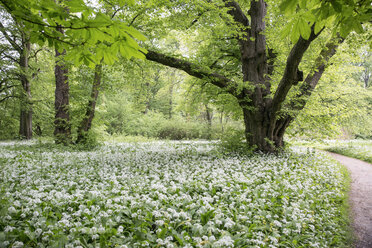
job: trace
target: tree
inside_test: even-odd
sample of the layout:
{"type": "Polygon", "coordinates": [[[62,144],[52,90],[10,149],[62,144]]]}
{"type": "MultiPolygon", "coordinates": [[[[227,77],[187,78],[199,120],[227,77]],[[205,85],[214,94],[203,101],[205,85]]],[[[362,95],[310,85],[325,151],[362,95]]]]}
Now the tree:
{"type": "MultiPolygon", "coordinates": [[[[5,77],[3,82],[4,84],[3,89],[9,89],[10,85],[5,85],[5,83],[10,81],[16,77],[20,81],[22,89],[23,89],[19,95],[20,107],[19,134],[20,138],[28,139],[32,139],[32,108],[31,85],[29,60],[31,56],[31,47],[30,38],[28,32],[24,30],[23,23],[14,19],[0,20],[0,30],[7,44],[9,44],[7,49],[3,50],[4,56],[18,67],[18,72],[13,71],[12,75],[5,77]]],[[[5,12],[3,16],[9,17],[5,12]]]]}
{"type": "MultiPolygon", "coordinates": [[[[71,137],[71,129],[69,107],[69,93],[68,70],[68,66],[64,60],[64,55],[66,54],[66,50],[64,49],[60,53],[59,49],[55,49],[55,56],[56,60],[55,69],[55,81],[56,85],[55,92],[55,118],[54,123],[55,127],[54,131],[55,141],[57,144],[61,143],[66,145],[72,142],[71,137]]],[[[63,34],[64,30],[60,27],[56,27],[58,31],[63,34]]]]}
{"type": "Polygon", "coordinates": [[[85,113],[81,122],[78,128],[78,134],[77,138],[76,143],[84,143],[86,138],[87,132],[91,129],[92,123],[95,113],[95,109],[102,79],[102,64],[99,64],[95,66],[93,83],[90,98],[86,107],[85,113]]]}
{"type": "MultiPolygon", "coordinates": [[[[55,139],[56,143],[62,143],[66,144],[71,143],[71,129],[69,113],[69,101],[68,68],[66,61],[70,61],[76,66],[83,64],[90,66],[98,65],[102,63],[108,64],[112,64],[118,59],[119,54],[124,57],[129,58],[133,57],[144,58],[143,52],[147,51],[140,47],[134,39],[143,40],[146,38],[136,30],[120,20],[115,20],[113,15],[106,13],[97,6],[90,6],[82,0],[59,0],[61,1],[47,0],[42,1],[34,0],[0,0],[1,5],[12,17],[15,20],[23,23],[23,30],[28,30],[29,43],[36,43],[42,46],[46,43],[55,49],[56,55],[55,77],[56,81],[55,102],[55,139]]],[[[135,3],[131,0],[119,0],[118,4],[122,6],[135,3]]],[[[88,123],[84,128],[80,128],[79,132],[90,126],[88,123]]]]}
{"type": "Polygon", "coordinates": [[[372,70],[372,52],[367,50],[363,50],[361,55],[362,59],[361,63],[358,65],[363,68],[362,69],[360,73],[357,73],[357,76],[362,80],[364,84],[364,88],[368,88],[371,86],[372,70]]]}
{"type": "MultiPolygon", "coordinates": [[[[277,65],[278,58],[284,58],[283,53],[270,47],[267,42],[267,22],[274,23],[274,19],[267,20],[268,1],[260,0],[252,0],[249,5],[231,0],[224,0],[220,2],[195,1],[189,4],[180,0],[178,7],[171,6],[173,10],[168,10],[168,16],[179,10],[191,11],[188,15],[196,19],[191,23],[199,23],[199,29],[207,19],[203,15],[213,16],[214,23],[208,23],[207,27],[216,29],[233,30],[235,32],[228,32],[228,36],[219,35],[209,43],[219,47],[218,56],[214,63],[200,57],[191,61],[183,57],[177,57],[162,53],[155,47],[149,48],[145,58],[149,60],[182,70],[190,75],[208,82],[222,89],[235,97],[243,112],[246,139],[248,144],[264,152],[272,152],[283,146],[283,136],[288,126],[295,118],[297,113],[305,107],[308,98],[316,86],[327,67],[329,61],[336,52],[337,48],[352,30],[360,33],[364,31],[361,23],[370,21],[371,6],[365,1],[322,1],[284,0],[280,6],[281,12],[275,16],[283,22],[283,11],[287,18],[284,22],[288,24],[281,33],[285,36],[290,36],[292,46],[286,56],[284,69],[277,65]],[[239,78],[223,70],[227,56],[235,57],[235,62],[240,69],[239,78]],[[319,55],[314,59],[311,67],[306,69],[307,75],[300,69],[305,53],[311,49],[319,55]],[[296,93],[289,93],[292,88],[296,88],[296,93]],[[277,85],[274,79],[280,75],[277,85]],[[331,37],[325,43],[326,35],[331,37]],[[199,63],[195,61],[209,62],[210,63],[199,63]],[[227,47],[220,47],[223,43],[227,47]]],[[[209,57],[214,57],[215,52],[209,51],[209,57]]],[[[275,6],[275,2],[269,2],[275,6]]]]}

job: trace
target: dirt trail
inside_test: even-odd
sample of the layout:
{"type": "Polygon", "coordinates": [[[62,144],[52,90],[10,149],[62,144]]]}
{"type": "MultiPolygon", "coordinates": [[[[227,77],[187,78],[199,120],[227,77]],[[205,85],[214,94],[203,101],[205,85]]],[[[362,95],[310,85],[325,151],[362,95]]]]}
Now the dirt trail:
{"type": "Polygon", "coordinates": [[[354,248],[372,248],[372,164],[337,154],[333,153],[330,153],[334,158],[347,167],[351,174],[351,179],[350,202],[353,222],[352,225],[355,235],[356,239],[354,248]]]}

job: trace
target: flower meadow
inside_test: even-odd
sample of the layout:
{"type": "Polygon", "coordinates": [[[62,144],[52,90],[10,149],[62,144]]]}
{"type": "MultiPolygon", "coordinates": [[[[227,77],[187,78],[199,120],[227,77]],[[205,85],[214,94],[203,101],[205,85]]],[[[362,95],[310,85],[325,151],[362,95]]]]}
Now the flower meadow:
{"type": "Polygon", "coordinates": [[[346,245],[347,230],[345,217],[345,171],[322,153],[300,150],[274,155],[257,154],[249,157],[242,155],[223,155],[217,152],[213,142],[159,142],[106,144],[92,151],[75,151],[50,144],[14,143],[0,143],[0,180],[1,184],[0,247],[203,247],[342,247],[346,245]]]}

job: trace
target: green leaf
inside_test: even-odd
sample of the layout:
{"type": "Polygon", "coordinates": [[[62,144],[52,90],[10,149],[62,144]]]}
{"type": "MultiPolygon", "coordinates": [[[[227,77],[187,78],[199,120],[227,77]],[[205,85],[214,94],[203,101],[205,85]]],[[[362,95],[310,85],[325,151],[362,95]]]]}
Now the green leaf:
{"type": "Polygon", "coordinates": [[[340,35],[344,38],[346,38],[349,33],[353,30],[354,26],[354,22],[355,22],[353,18],[354,17],[350,17],[346,19],[341,25],[340,31],[340,35]]]}
{"type": "Polygon", "coordinates": [[[178,231],[172,230],[173,237],[176,239],[180,246],[183,246],[183,241],[177,232],[178,231]]]}
{"type": "Polygon", "coordinates": [[[311,32],[311,29],[309,25],[305,20],[301,18],[298,23],[298,24],[300,31],[301,36],[306,40],[308,40],[310,36],[311,32]]]}
{"type": "Polygon", "coordinates": [[[115,61],[115,57],[109,53],[105,52],[104,53],[104,60],[105,64],[110,65],[112,65],[115,61]]]}
{"type": "Polygon", "coordinates": [[[283,39],[287,37],[288,37],[289,34],[292,29],[293,24],[292,23],[288,23],[290,24],[287,24],[284,28],[281,33],[281,38],[283,39]]]}
{"type": "Polygon", "coordinates": [[[297,4],[297,0],[286,0],[282,2],[279,7],[281,11],[285,13],[286,14],[290,14],[294,12],[296,8],[297,4]]]}
{"type": "Polygon", "coordinates": [[[169,228],[165,227],[158,233],[158,238],[164,238],[166,233],[167,233],[168,230],[167,229],[169,228]]]}
{"type": "Polygon", "coordinates": [[[111,20],[108,16],[104,14],[99,12],[100,13],[97,13],[95,18],[91,23],[96,27],[106,26],[110,24],[111,24],[112,21],[111,20]]]}
{"type": "Polygon", "coordinates": [[[354,30],[359,34],[363,33],[364,31],[364,30],[361,24],[358,20],[359,19],[352,19],[352,26],[353,30],[354,30]]]}
{"type": "Polygon", "coordinates": [[[291,41],[292,43],[296,43],[300,36],[300,31],[298,21],[295,21],[293,26],[292,31],[290,35],[291,41]]]}
{"type": "Polygon", "coordinates": [[[339,13],[343,12],[342,11],[342,6],[339,2],[335,0],[331,0],[331,4],[335,11],[339,13]]]}
{"type": "Polygon", "coordinates": [[[299,2],[300,8],[305,9],[306,7],[306,3],[309,1],[305,0],[300,0],[299,2]]]}
{"type": "Polygon", "coordinates": [[[74,13],[81,12],[88,8],[87,7],[84,2],[83,0],[68,0],[70,1],[65,1],[65,4],[68,6],[69,12],[74,13]]]}
{"type": "Polygon", "coordinates": [[[130,27],[122,25],[122,29],[124,29],[128,34],[137,39],[143,41],[148,39],[141,33],[132,27],[130,27]]]}
{"type": "Polygon", "coordinates": [[[315,24],[314,30],[315,34],[317,34],[322,30],[325,25],[323,24],[325,23],[321,21],[317,21],[315,24]]]}

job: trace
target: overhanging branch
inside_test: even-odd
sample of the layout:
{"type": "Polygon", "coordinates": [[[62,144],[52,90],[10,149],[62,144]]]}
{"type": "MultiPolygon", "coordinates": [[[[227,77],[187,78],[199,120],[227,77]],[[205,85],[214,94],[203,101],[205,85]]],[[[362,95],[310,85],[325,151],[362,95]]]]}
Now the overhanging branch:
{"type": "Polygon", "coordinates": [[[211,71],[207,69],[204,69],[199,66],[184,59],[177,58],[154,51],[148,50],[148,53],[145,54],[147,60],[153,61],[170,67],[185,71],[188,74],[197,78],[205,80],[220,88],[225,90],[235,96],[237,95],[236,89],[237,89],[236,84],[226,77],[220,74],[211,71]]]}

